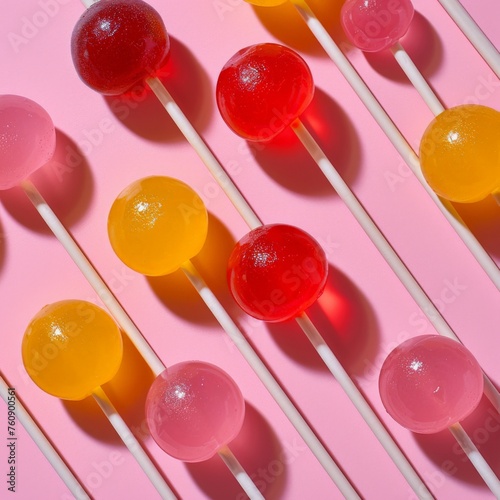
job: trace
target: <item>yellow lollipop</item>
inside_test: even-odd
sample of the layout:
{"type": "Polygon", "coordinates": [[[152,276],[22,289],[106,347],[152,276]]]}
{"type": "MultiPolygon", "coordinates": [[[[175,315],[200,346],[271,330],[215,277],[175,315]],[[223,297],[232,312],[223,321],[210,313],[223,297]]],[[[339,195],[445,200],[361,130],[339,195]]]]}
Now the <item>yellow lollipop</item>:
{"type": "Polygon", "coordinates": [[[420,159],[423,174],[431,187],[439,196],[455,202],[477,202],[500,190],[500,113],[488,107],[477,105],[462,105],[444,111],[433,120],[425,131],[420,144],[420,159]]]}
{"type": "Polygon", "coordinates": [[[121,333],[112,319],[105,311],[91,303],[80,300],[67,300],[45,306],[31,321],[24,335],[22,343],[22,356],[24,365],[30,377],[44,391],[59,398],[71,400],[81,400],[92,394],[99,387],[113,378],[121,365],[123,350],[121,333]]]}
{"type": "Polygon", "coordinates": [[[120,193],[111,208],[108,218],[108,232],[111,244],[118,257],[129,267],[142,274],[152,276],[161,276],[174,272],[193,257],[198,254],[205,242],[208,228],[208,215],[203,201],[190,187],[178,180],[169,177],[155,176],[139,180],[133,183],[120,193]]]}

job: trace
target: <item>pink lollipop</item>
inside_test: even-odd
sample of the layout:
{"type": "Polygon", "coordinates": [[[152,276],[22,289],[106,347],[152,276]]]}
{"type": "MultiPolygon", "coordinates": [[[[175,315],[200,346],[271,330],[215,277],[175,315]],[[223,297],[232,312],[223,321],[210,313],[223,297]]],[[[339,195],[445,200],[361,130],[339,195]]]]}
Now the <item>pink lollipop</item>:
{"type": "Polygon", "coordinates": [[[13,95],[1,95],[0,100],[0,163],[2,169],[0,173],[0,190],[9,189],[21,183],[51,159],[54,153],[56,141],[55,129],[49,114],[40,106],[31,100],[24,97],[13,95]]]}
{"type": "Polygon", "coordinates": [[[209,459],[233,440],[239,432],[243,423],[245,411],[245,403],[240,390],[232,378],[213,364],[192,361],[177,364],[167,369],[156,378],[148,393],[146,404],[146,417],[151,434],[159,446],[168,454],[180,460],[188,462],[197,462],[209,459]]]}
{"type": "Polygon", "coordinates": [[[408,30],[414,14],[414,9],[410,0],[347,0],[342,7],[341,14],[341,22],[344,30],[351,43],[360,49],[367,52],[378,52],[389,48],[405,35],[408,30]]]}
{"type": "Polygon", "coordinates": [[[433,335],[425,335],[410,339],[395,348],[386,359],[381,369],[379,381],[380,396],[387,411],[396,421],[413,432],[422,433],[436,433],[448,428],[456,439],[474,466],[496,498],[500,498],[500,481],[465,431],[459,422],[465,418],[477,408],[483,394],[484,375],[477,361],[463,345],[451,339],[433,335]]]}
{"type": "Polygon", "coordinates": [[[479,364],[468,350],[461,344],[453,340],[439,336],[427,335],[408,340],[392,351],[383,364],[380,375],[379,384],[381,398],[388,413],[403,426],[414,432],[427,434],[439,432],[464,419],[477,407],[483,394],[483,375],[479,364]]]}

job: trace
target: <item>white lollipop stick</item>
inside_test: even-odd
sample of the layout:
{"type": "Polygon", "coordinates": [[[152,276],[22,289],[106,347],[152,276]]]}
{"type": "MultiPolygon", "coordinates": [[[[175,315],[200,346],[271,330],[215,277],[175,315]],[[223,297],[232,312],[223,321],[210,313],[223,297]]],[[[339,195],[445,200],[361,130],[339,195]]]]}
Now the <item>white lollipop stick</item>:
{"type": "Polygon", "coordinates": [[[188,261],[183,265],[182,269],[210,310],[264,385],[268,391],[283,411],[343,495],[349,499],[359,499],[358,494],[301,415],[234,322],[220,303],[192,263],[188,261]]]}
{"type": "Polygon", "coordinates": [[[75,241],[52,210],[34,185],[28,179],[20,183],[26,194],[50,229],[65,249],[122,329],[129,337],[155,374],[161,373],[164,369],[164,365],[145,339],[121,305],[75,241]]]}
{"type": "Polygon", "coordinates": [[[333,376],[338,382],[364,420],[373,432],[411,487],[420,499],[430,499],[434,498],[411,464],[391,436],[359,390],[307,315],[304,313],[295,319],[304,332],[333,376]]]}
{"type": "Polygon", "coordinates": [[[146,79],[146,82],[150,87],[180,130],[199,156],[214,178],[225,192],[228,197],[250,228],[253,229],[262,225],[262,223],[217,159],[190,122],[159,79],[155,77],[146,79]]]}
{"type": "Polygon", "coordinates": [[[125,422],[114,407],[104,391],[100,387],[95,389],[92,395],[126,446],[163,499],[172,500],[176,500],[177,498],[168,485],[154,464],[139,443],[125,422]]]}
{"type": "MultiPolygon", "coordinates": [[[[457,336],[448,324],[442,315],[413,276],[382,233],[340,175],[312,136],[299,119],[292,124],[292,128],[337,193],[354,216],[372,242],[379,251],[398,278],[440,335],[447,337],[460,342],[457,336]]],[[[485,393],[500,414],[500,393],[491,382],[485,374],[485,393]]]]}
{"type": "MultiPolygon", "coordinates": [[[[85,491],[83,487],[44,434],[18,399],[16,393],[15,410],[16,416],[45,457],[60,477],[77,500],[91,500],[85,491]]],[[[0,374],[0,395],[4,401],[8,404],[9,388],[2,376],[0,374]]]]}
{"type": "Polygon", "coordinates": [[[461,425],[459,422],[449,428],[450,431],[460,445],[475,468],[497,499],[500,499],[500,481],[484,458],[461,425]]]}
{"type": "Polygon", "coordinates": [[[500,79],[500,54],[496,48],[486,36],[464,8],[458,0],[439,0],[440,3],[454,21],[494,72],[500,79]]]}
{"type": "Polygon", "coordinates": [[[241,465],[228,446],[225,446],[218,451],[219,456],[233,474],[236,479],[244,491],[251,500],[264,500],[264,498],[255,484],[244,470],[241,465]]]}
{"type": "Polygon", "coordinates": [[[412,60],[400,42],[397,42],[390,48],[396,60],[408,78],[429,108],[434,115],[439,115],[445,108],[412,60]]]}
{"type": "Polygon", "coordinates": [[[294,4],[298,11],[322,46],[377,122],[400,155],[411,169],[428,194],[443,214],[494,284],[500,291],[500,270],[494,261],[484,249],[462,220],[451,202],[439,198],[427,183],[421,171],[418,157],[396,126],[351,64],[307,5],[304,0],[300,0],[300,4],[294,4]]]}

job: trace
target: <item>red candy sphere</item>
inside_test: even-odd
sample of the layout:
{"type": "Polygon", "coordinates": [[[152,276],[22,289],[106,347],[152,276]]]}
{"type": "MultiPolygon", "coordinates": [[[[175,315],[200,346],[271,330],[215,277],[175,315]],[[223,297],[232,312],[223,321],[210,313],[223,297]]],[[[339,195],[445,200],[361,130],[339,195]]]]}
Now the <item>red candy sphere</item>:
{"type": "Polygon", "coordinates": [[[100,0],[89,8],[80,18],[73,31],[71,43],[72,58],[76,69],[83,82],[93,89],[103,94],[110,95],[121,94],[148,76],[152,75],[165,63],[170,47],[168,36],[163,22],[157,11],[141,0],[100,0]]]}
{"type": "Polygon", "coordinates": [[[220,73],[216,90],[217,103],[223,119],[236,134],[250,141],[264,141],[272,139],[288,127],[298,117],[303,113],[312,100],[314,88],[311,72],[303,59],[289,48],[276,44],[267,43],[252,46],[241,50],[228,61],[220,73]]]}
{"type": "Polygon", "coordinates": [[[251,316],[270,322],[278,322],[296,317],[315,302],[322,293],[326,284],[328,267],[325,253],[321,247],[310,235],[299,229],[288,225],[277,224],[263,226],[251,231],[238,242],[231,254],[228,266],[228,281],[232,295],[241,308],[251,316]]]}

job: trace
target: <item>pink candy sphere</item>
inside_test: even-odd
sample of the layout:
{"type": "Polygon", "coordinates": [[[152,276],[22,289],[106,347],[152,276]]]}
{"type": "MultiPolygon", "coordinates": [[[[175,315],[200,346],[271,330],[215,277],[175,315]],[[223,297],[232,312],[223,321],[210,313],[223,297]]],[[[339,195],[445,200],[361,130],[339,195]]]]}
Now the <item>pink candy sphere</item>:
{"type": "Polygon", "coordinates": [[[427,434],[439,432],[464,419],[476,408],[483,394],[483,374],[478,362],[462,344],[448,338],[434,335],[425,335],[408,340],[393,350],[382,365],[379,381],[379,388],[382,401],[388,413],[399,423],[413,432],[427,434]]]}
{"type": "Polygon", "coordinates": [[[17,185],[50,160],[54,153],[56,142],[55,128],[49,115],[41,106],[27,98],[14,95],[1,95],[0,103],[0,190],[8,189],[17,185]]]}
{"type": "Polygon", "coordinates": [[[237,436],[242,426],[245,413],[245,404],[242,394],[235,382],[223,371],[212,364],[192,361],[177,364],[166,370],[157,377],[149,390],[146,402],[146,418],[152,436],[161,449],[173,457],[186,462],[200,462],[208,459],[237,436]]]}
{"type": "Polygon", "coordinates": [[[344,4],[341,11],[341,22],[346,35],[351,43],[360,49],[367,52],[378,52],[389,48],[405,35],[408,30],[414,14],[414,9],[410,0],[347,0],[344,4]]]}

